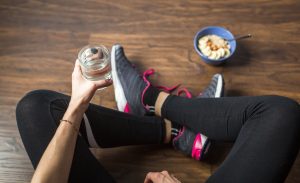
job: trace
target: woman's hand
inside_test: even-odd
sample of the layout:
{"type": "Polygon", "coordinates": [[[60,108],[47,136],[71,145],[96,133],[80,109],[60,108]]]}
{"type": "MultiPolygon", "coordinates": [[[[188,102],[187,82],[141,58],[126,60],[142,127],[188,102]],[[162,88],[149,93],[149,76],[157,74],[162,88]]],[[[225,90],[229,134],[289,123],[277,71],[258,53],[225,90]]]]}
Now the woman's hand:
{"type": "Polygon", "coordinates": [[[90,81],[84,78],[82,75],[80,64],[78,60],[76,60],[75,66],[72,75],[72,94],[71,98],[70,105],[74,105],[79,106],[84,109],[86,109],[87,108],[89,103],[94,95],[96,90],[100,88],[108,86],[112,84],[112,80],[104,80],[94,81],[90,81]]]}
{"type": "Polygon", "coordinates": [[[144,181],[144,183],[181,183],[180,181],[171,174],[171,176],[167,171],[164,171],[160,172],[149,172],[146,177],[144,181]]]}

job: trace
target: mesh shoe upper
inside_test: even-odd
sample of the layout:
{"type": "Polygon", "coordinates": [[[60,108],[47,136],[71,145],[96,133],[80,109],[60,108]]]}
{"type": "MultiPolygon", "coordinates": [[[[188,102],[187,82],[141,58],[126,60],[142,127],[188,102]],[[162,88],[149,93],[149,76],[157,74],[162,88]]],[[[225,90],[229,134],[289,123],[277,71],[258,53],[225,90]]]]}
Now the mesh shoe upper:
{"type": "Polygon", "coordinates": [[[141,97],[142,97],[142,93],[147,86],[147,85],[146,81],[145,83],[142,77],[136,69],[129,61],[126,57],[123,49],[121,46],[117,45],[114,50],[115,50],[115,67],[117,74],[117,76],[120,82],[123,89],[124,94],[129,105],[131,112],[137,115],[144,115],[146,112],[144,105],[143,105],[141,97]]]}
{"type": "Polygon", "coordinates": [[[224,95],[224,85],[225,85],[223,76],[220,74],[215,74],[212,78],[210,83],[207,88],[204,89],[201,95],[200,95],[196,98],[214,98],[223,97],[224,95]]]}

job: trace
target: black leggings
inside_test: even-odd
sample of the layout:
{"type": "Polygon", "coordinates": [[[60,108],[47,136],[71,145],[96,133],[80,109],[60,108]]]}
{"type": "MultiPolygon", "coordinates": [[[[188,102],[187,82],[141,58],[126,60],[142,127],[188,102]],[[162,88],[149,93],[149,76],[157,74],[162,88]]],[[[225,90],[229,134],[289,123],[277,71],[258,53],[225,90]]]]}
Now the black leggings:
{"type": "MultiPolygon", "coordinates": [[[[298,153],[300,142],[300,109],[297,103],[287,98],[275,96],[249,97],[235,97],[215,99],[187,99],[175,96],[169,96],[162,108],[162,116],[172,121],[186,126],[195,132],[201,132],[211,139],[219,141],[235,141],[233,148],[225,160],[215,173],[209,178],[207,182],[283,182],[287,175],[298,153]]],[[[165,136],[165,128],[162,118],[156,117],[141,117],[123,113],[114,110],[91,104],[85,114],[80,130],[69,178],[69,182],[114,182],[114,180],[91,153],[88,147],[113,147],[117,146],[162,143],[165,136]]],[[[38,90],[28,93],[18,104],[16,112],[18,127],[26,150],[35,169],[47,146],[54,134],[59,122],[67,108],[70,97],[53,91],[38,90]]]]}

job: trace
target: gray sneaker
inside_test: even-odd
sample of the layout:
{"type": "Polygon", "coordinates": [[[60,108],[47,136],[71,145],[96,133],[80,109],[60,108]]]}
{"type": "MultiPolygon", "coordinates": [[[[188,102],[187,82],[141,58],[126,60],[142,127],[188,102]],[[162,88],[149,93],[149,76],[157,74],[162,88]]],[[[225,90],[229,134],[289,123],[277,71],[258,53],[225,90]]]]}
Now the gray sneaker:
{"type": "MultiPolygon", "coordinates": [[[[150,75],[154,73],[154,69],[150,69],[146,71],[141,75],[126,57],[122,46],[118,45],[113,45],[111,53],[111,57],[112,75],[115,95],[115,99],[117,103],[118,110],[125,112],[143,116],[149,112],[153,112],[152,109],[144,105],[142,100],[145,92],[151,84],[150,83],[147,78],[150,75]]],[[[194,159],[201,160],[203,159],[208,151],[211,142],[205,135],[199,134],[201,133],[196,134],[186,127],[182,127],[178,135],[173,140],[173,144],[174,148],[180,150],[185,154],[194,158],[194,159]]],[[[224,80],[221,74],[215,74],[212,79],[209,85],[198,98],[216,98],[224,96],[224,80]]],[[[164,89],[167,91],[171,91],[177,87],[174,87],[170,89],[164,89]]]]}
{"type": "Polygon", "coordinates": [[[143,97],[145,92],[149,87],[151,85],[148,79],[148,76],[154,73],[154,69],[150,69],[146,71],[141,75],[130,61],[126,57],[122,46],[118,45],[113,45],[111,53],[111,57],[112,75],[115,95],[115,99],[117,103],[118,110],[120,111],[142,116],[150,112],[154,113],[154,107],[145,106],[143,102],[143,97]]]}
{"type": "MultiPolygon", "coordinates": [[[[186,127],[182,127],[179,132],[177,136],[173,139],[173,147],[178,150],[182,152],[182,153],[195,159],[200,161],[204,159],[208,151],[211,144],[211,142],[205,135],[201,134],[200,133],[196,134],[192,131],[186,127]]],[[[223,97],[224,95],[224,90],[225,84],[223,76],[220,74],[215,74],[212,78],[210,83],[208,86],[197,98],[216,98],[223,97]]]]}
{"type": "Polygon", "coordinates": [[[224,88],[225,84],[223,76],[220,74],[215,74],[212,78],[210,83],[207,88],[204,89],[202,93],[196,98],[216,98],[223,97],[224,95],[224,88]]]}

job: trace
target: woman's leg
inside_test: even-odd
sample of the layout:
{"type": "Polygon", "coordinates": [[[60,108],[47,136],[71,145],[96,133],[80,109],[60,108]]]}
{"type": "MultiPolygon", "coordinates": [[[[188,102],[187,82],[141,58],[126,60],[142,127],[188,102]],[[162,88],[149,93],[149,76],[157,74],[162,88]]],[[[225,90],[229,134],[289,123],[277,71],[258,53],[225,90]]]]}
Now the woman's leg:
{"type": "MultiPolygon", "coordinates": [[[[90,104],[89,108],[85,113],[83,119],[80,130],[80,133],[90,147],[95,147],[108,148],[121,146],[134,145],[156,144],[163,143],[165,136],[165,123],[161,118],[157,117],[141,116],[137,116],[121,112],[103,107],[98,105],[90,104]]],[[[59,121],[62,117],[68,105],[69,100],[69,96],[53,92],[58,97],[51,102],[51,111],[52,115],[55,119],[55,121],[59,121]]]]}
{"type": "MultiPolygon", "coordinates": [[[[140,144],[153,144],[162,142],[164,135],[164,125],[160,118],[150,118],[136,117],[132,116],[91,104],[86,113],[80,131],[80,136],[78,137],[69,178],[69,182],[115,182],[110,174],[106,171],[92,154],[89,149],[88,141],[94,145],[98,145],[102,147],[110,147],[123,145],[140,144]],[[92,136],[95,137],[94,142],[92,136]]],[[[59,122],[68,106],[69,98],[68,96],[52,91],[39,90],[31,92],[24,97],[18,104],[16,112],[18,127],[26,150],[33,164],[35,169],[39,161],[48,144],[52,138],[55,132],[59,122]]]]}
{"type": "Polygon", "coordinates": [[[208,180],[208,182],[283,182],[285,179],[298,153],[300,142],[300,111],[299,104],[294,101],[284,97],[274,96],[248,97],[232,97],[213,99],[205,98],[196,100],[173,96],[167,96],[162,106],[161,111],[161,116],[172,121],[188,127],[196,132],[200,132],[215,140],[224,141],[235,141],[233,148],[223,163],[219,168],[208,180]]]}

